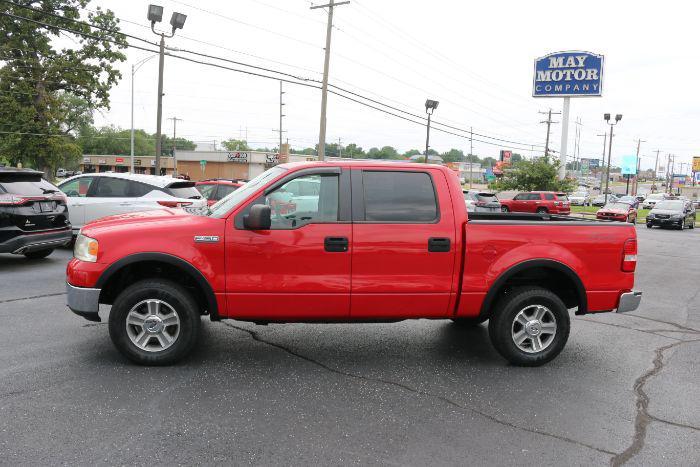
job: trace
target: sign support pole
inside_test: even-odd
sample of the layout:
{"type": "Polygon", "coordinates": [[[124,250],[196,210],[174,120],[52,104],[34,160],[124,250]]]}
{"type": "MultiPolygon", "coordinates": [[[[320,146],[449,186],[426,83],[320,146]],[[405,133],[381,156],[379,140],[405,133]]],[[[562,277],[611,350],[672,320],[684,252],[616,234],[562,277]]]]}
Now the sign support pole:
{"type": "Polygon", "coordinates": [[[567,145],[568,139],[569,109],[570,111],[570,97],[564,97],[562,115],[562,126],[560,150],[560,156],[559,179],[562,180],[565,178],[566,174],[567,145]]]}

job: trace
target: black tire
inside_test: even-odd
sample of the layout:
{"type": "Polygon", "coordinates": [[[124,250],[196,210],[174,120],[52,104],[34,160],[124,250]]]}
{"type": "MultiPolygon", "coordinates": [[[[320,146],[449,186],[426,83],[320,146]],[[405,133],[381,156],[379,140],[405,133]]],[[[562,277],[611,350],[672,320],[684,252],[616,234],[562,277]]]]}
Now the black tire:
{"type": "MultiPolygon", "coordinates": [[[[196,302],[185,288],[174,282],[162,279],[146,279],[131,285],[121,292],[114,301],[109,318],[109,332],[113,343],[122,354],[132,361],[142,365],[159,366],[173,364],[188,355],[196,345],[199,336],[201,325],[201,319],[196,302]],[[179,330],[173,343],[168,347],[162,350],[144,350],[138,347],[132,340],[127,329],[126,319],[132,308],[146,300],[156,299],[170,306],[179,319],[179,330]]],[[[153,339],[149,337],[146,342],[161,341],[155,335],[153,339]]]]}
{"type": "Polygon", "coordinates": [[[652,228],[652,224],[648,223],[647,222],[646,227],[650,229],[652,228]]]}
{"type": "Polygon", "coordinates": [[[501,211],[505,213],[510,212],[510,210],[508,206],[502,205],[501,207],[501,211]]]}
{"type": "Polygon", "coordinates": [[[537,208],[536,213],[540,214],[544,214],[548,213],[548,209],[543,207],[539,207],[541,208],[537,208]]]}
{"type": "Polygon", "coordinates": [[[520,366],[540,366],[554,359],[562,350],[567,342],[570,330],[570,320],[568,310],[560,298],[549,290],[537,287],[515,289],[500,300],[496,305],[489,322],[489,333],[491,341],[496,350],[513,365],[520,366]],[[519,313],[531,306],[540,305],[546,307],[553,316],[556,323],[550,321],[546,324],[555,324],[555,334],[551,336],[542,350],[528,352],[518,347],[514,340],[515,320],[519,313]]]}
{"type": "Polygon", "coordinates": [[[474,318],[453,318],[452,320],[455,325],[462,327],[473,327],[478,325],[488,320],[488,317],[483,317],[479,316],[474,318]]]}
{"type": "Polygon", "coordinates": [[[55,250],[53,249],[46,249],[42,250],[33,251],[25,253],[24,252],[24,256],[29,259],[42,259],[47,257],[55,250]]]}

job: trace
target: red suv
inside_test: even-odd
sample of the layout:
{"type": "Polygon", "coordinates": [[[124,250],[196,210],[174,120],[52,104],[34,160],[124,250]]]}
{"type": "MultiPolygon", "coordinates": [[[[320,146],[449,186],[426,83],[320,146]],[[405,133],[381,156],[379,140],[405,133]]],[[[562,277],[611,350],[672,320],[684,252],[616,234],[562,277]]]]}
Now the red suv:
{"type": "Polygon", "coordinates": [[[208,179],[200,181],[195,184],[195,188],[201,193],[203,197],[207,199],[207,204],[210,206],[214,204],[221,199],[225,197],[242,186],[243,182],[237,180],[225,179],[208,179]]]}
{"type": "Polygon", "coordinates": [[[542,191],[534,191],[532,192],[523,192],[518,194],[512,199],[500,199],[502,212],[546,213],[570,215],[570,203],[565,193],[550,192],[542,191]]]}

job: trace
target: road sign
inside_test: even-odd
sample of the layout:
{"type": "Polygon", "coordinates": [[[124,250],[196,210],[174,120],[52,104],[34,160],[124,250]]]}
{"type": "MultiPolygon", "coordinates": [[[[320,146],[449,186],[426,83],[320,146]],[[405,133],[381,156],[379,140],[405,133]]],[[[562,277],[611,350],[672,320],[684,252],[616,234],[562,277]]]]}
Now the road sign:
{"type": "Polygon", "coordinates": [[[567,97],[602,96],[603,56],[589,52],[575,51],[554,53],[535,59],[533,82],[533,97],[567,97]]]}
{"type": "Polygon", "coordinates": [[[512,151],[508,150],[501,150],[500,153],[500,160],[505,163],[509,164],[511,163],[512,155],[512,151]]]}
{"type": "Polygon", "coordinates": [[[693,159],[692,171],[696,172],[700,172],[700,157],[695,156],[693,159]]]}
{"type": "Polygon", "coordinates": [[[622,158],[621,171],[622,175],[629,175],[636,174],[637,157],[634,155],[624,155],[622,158]]]}
{"type": "Polygon", "coordinates": [[[586,174],[589,173],[590,164],[590,160],[588,159],[581,159],[580,170],[581,168],[582,173],[586,174]]]}
{"type": "Polygon", "coordinates": [[[600,167],[600,163],[599,159],[589,159],[588,162],[589,167],[592,169],[596,169],[600,167]]]}

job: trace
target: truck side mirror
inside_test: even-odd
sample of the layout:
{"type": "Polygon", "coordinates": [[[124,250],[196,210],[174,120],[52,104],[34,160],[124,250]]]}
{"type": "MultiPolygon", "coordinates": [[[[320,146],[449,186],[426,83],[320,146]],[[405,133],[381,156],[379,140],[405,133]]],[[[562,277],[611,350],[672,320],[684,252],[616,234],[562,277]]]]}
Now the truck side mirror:
{"type": "Polygon", "coordinates": [[[244,227],[249,230],[269,230],[271,226],[271,211],[270,206],[262,204],[256,204],[251,207],[249,212],[243,219],[244,227]]]}

